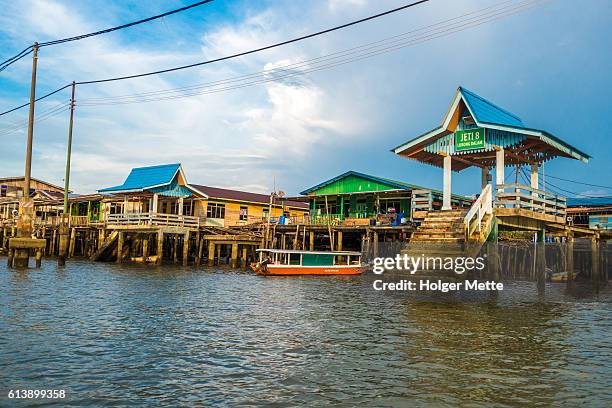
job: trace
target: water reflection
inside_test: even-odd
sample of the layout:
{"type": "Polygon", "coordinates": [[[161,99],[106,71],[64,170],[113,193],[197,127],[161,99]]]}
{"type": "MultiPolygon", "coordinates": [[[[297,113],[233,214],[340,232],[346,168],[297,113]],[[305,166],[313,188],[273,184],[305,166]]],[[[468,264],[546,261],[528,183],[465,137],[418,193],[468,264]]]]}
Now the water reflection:
{"type": "Polygon", "coordinates": [[[99,405],[291,405],[324,406],[335,402],[348,406],[454,406],[460,403],[476,406],[514,405],[604,405],[612,401],[610,372],[612,352],[610,288],[605,286],[596,298],[589,287],[578,283],[547,285],[545,298],[539,298],[533,282],[510,282],[495,300],[486,295],[455,294],[422,296],[374,292],[371,285],[374,276],[263,278],[243,273],[173,267],[148,268],[72,261],[61,271],[48,261],[39,272],[13,272],[0,265],[0,311],[0,383],[5,397],[7,388],[66,388],[70,398],[57,405],[99,405]]]}

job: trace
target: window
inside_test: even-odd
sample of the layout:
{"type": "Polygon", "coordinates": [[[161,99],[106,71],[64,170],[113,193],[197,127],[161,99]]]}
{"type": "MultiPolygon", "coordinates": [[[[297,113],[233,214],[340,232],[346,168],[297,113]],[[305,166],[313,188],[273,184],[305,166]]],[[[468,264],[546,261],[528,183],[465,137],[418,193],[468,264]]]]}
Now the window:
{"type": "Polygon", "coordinates": [[[242,221],[248,221],[248,206],[240,206],[239,220],[242,221]]]}
{"type": "Polygon", "coordinates": [[[265,207],[267,208],[263,208],[262,213],[262,219],[267,220],[269,216],[270,212],[269,214],[269,208],[265,207]]]}
{"type": "Polygon", "coordinates": [[[216,203],[208,203],[207,206],[207,218],[217,218],[224,219],[225,217],[225,206],[224,204],[216,203]]]}

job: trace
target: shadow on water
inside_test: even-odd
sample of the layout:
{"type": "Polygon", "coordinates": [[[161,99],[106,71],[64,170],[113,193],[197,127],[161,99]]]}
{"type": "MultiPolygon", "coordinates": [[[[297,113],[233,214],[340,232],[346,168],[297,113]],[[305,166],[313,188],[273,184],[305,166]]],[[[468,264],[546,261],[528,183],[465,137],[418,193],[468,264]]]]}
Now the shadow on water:
{"type": "Polygon", "coordinates": [[[0,305],[3,316],[0,323],[0,405],[5,405],[8,388],[66,389],[69,397],[56,406],[111,405],[213,406],[218,405],[324,406],[335,403],[350,406],[454,406],[461,403],[475,406],[558,405],[604,406],[612,400],[611,286],[604,287],[596,297],[588,284],[547,284],[545,297],[538,296],[534,282],[506,282],[506,287],[494,300],[486,294],[410,294],[373,291],[374,274],[350,277],[259,277],[248,273],[217,269],[196,269],[171,266],[151,267],[94,263],[74,260],[61,270],[48,260],[40,270],[8,271],[0,262],[0,305]]]}

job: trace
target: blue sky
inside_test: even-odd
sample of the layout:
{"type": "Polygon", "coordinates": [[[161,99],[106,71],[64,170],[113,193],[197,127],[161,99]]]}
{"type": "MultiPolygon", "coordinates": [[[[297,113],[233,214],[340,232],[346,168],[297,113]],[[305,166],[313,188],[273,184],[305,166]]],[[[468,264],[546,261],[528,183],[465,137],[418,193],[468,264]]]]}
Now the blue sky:
{"type": "MultiPolygon", "coordinates": [[[[156,102],[108,106],[76,106],[71,188],[82,193],[121,183],[131,167],[181,161],[190,182],[269,193],[275,185],[291,195],[349,169],[436,188],[442,187],[442,170],[398,157],[388,150],[438,125],[460,84],[520,116],[529,127],[545,129],[593,156],[589,164],[561,158],[546,164],[546,174],[603,185],[612,185],[612,140],[605,124],[612,114],[609,96],[612,90],[609,28],[612,22],[612,3],[606,0],[587,1],[551,0],[524,12],[441,38],[361,61],[290,80],[272,82],[214,94],[156,102]]],[[[399,0],[218,1],[150,24],[82,41],[42,49],[39,62],[38,94],[69,82],[138,73],[222,56],[319,30],[404,4],[399,0]]],[[[432,1],[424,5],[319,38],[227,62],[155,77],[77,88],[77,100],[160,90],[229,78],[346,49],[496,4],[502,0],[432,1]]],[[[35,40],[44,41],[93,31],[156,14],[189,3],[177,1],[83,1],[36,0],[19,2],[1,1],[0,32],[0,57],[7,58],[35,40]]],[[[36,124],[32,175],[59,184],[63,179],[68,112],[36,124]]],[[[25,59],[0,74],[0,111],[28,101],[30,60],[25,59]]],[[[2,136],[1,176],[22,174],[25,149],[25,129],[2,136]]],[[[481,180],[475,169],[453,174],[453,192],[476,194],[481,180]]],[[[580,193],[612,195],[612,191],[551,180],[557,186],[580,193]]],[[[66,91],[37,105],[37,113],[52,108],[70,98],[66,91]]],[[[27,110],[0,118],[0,130],[26,119],[27,110]]]]}

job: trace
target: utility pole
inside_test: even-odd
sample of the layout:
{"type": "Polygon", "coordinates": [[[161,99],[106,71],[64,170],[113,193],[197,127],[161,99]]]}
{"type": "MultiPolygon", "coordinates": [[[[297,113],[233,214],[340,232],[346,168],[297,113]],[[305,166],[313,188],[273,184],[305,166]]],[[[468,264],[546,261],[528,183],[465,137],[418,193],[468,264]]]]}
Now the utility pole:
{"type": "Polygon", "coordinates": [[[37,62],[37,55],[39,46],[36,41],[33,46],[33,58],[32,67],[31,88],[29,110],[28,136],[27,141],[25,164],[25,172],[23,197],[28,199],[30,188],[31,168],[32,152],[33,136],[34,116],[36,84],[37,62]]]}
{"type": "Polygon", "coordinates": [[[33,137],[36,82],[37,60],[37,56],[39,45],[35,42],[32,48],[33,52],[31,87],[29,110],[29,117],[24,176],[23,193],[19,203],[19,216],[17,220],[17,238],[11,238],[9,241],[9,266],[15,266],[19,268],[28,268],[30,249],[36,249],[36,266],[41,267],[42,250],[45,246],[45,239],[33,239],[34,207],[34,201],[30,196],[31,169],[33,137]]]}
{"type": "Polygon", "coordinates": [[[69,183],[70,178],[71,156],[72,137],[73,131],[73,121],[75,105],[75,81],[73,81],[71,89],[70,112],[69,126],[68,137],[67,152],[66,165],[65,175],[64,208],[64,214],[68,214],[68,205],[69,183]]]}

